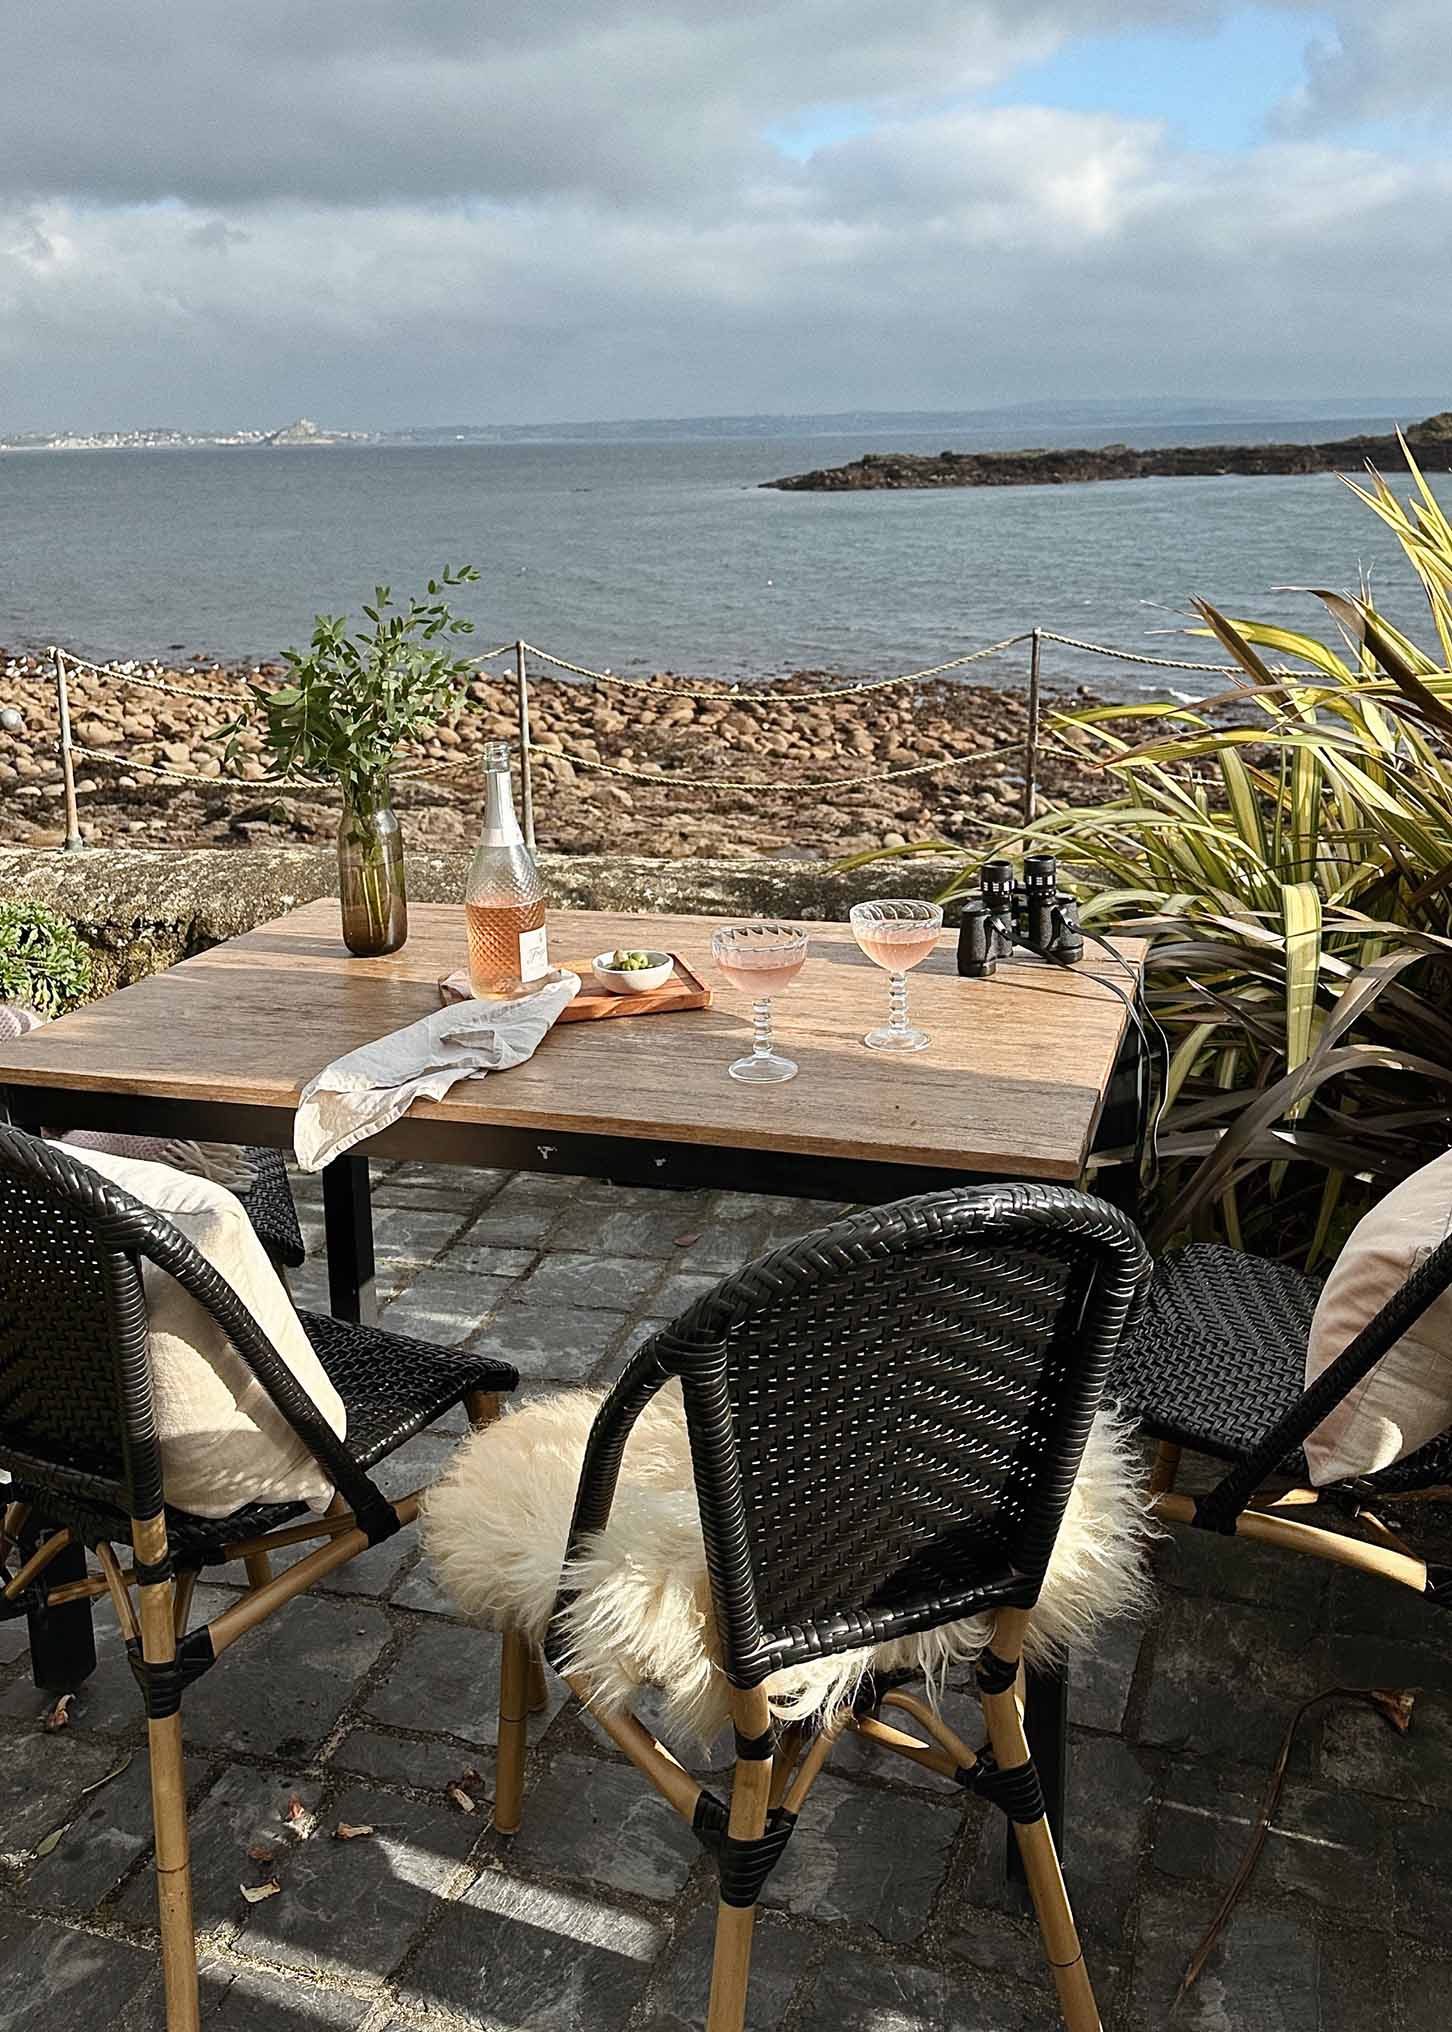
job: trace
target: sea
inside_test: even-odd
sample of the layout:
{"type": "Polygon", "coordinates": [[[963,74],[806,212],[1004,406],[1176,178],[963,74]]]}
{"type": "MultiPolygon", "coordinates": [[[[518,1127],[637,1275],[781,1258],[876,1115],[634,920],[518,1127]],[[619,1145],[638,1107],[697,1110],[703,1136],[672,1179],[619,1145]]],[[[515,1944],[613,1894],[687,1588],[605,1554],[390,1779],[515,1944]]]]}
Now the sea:
{"type": "MultiPolygon", "coordinates": [[[[882,676],[936,665],[1035,626],[1145,656],[1214,661],[1213,647],[1189,634],[1196,595],[1227,611],[1335,637],[1312,588],[1355,591],[1366,580],[1392,617],[1421,637],[1430,635],[1418,588],[1393,537],[1336,476],[1163,479],[1064,486],[830,494],[769,492],[762,481],[881,450],[1006,449],[1029,443],[1184,443],[1333,438],[1388,430],[1387,415],[1234,418],[1188,425],[1152,419],[1110,431],[1067,414],[1035,433],[1021,420],[945,438],[941,424],[851,433],[610,441],[0,453],[0,644],[14,651],[57,641],[86,656],[260,660],[307,639],[315,613],[356,613],[380,581],[404,597],[445,564],[473,563],[481,576],[456,602],[476,623],[476,649],[521,639],[589,670],[763,677],[796,670],[882,676]]],[[[1097,657],[1047,644],[1045,680],[1118,697],[1218,689],[1217,679],[1097,657]]],[[[1021,683],[1028,649],[1021,644],[963,670],[976,681],[1021,683]]],[[[1452,481],[1433,483],[1452,506],[1452,481]]]]}

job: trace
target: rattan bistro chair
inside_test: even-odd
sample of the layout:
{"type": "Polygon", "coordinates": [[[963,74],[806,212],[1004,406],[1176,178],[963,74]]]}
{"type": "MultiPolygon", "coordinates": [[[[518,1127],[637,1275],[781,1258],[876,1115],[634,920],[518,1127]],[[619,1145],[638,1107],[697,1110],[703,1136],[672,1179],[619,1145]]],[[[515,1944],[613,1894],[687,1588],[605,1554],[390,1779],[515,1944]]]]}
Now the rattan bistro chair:
{"type": "MultiPolygon", "coordinates": [[[[1136,1229],[1115,1207],[1066,1188],[1002,1186],[940,1192],[846,1218],[731,1275],[640,1348],[598,1411],[585,1449],[547,1655],[587,1704],[597,1689],[576,1667],[568,1564],[607,1526],[634,1426],[665,1414],[651,1400],[679,1378],[715,1628],[708,1669],[723,1679],[737,1748],[729,1805],[698,1785],[627,1710],[601,1706],[600,1725],[690,1825],[719,1868],[720,1890],[708,2032],[739,2032],[744,2023],[755,1905],[837,1736],[845,1727],[992,1799],[1013,1821],[1065,2021],[1076,2032],[1100,2025],[1023,1727],[1018,1682],[1024,1641],[1123,1322],[1150,1266],[1136,1229]],[[850,1705],[826,1709],[816,1724],[774,1727],[765,1682],[779,1670],[905,1639],[990,1611],[992,1636],[976,1667],[989,1742],[976,1752],[898,1683],[914,1671],[865,1679],[850,1705]]],[[[528,1664],[527,1633],[505,1632],[495,1821],[506,1834],[520,1825],[528,1664]]],[[[483,1566],[495,1553],[490,1538],[466,1545],[464,1497],[448,1476],[429,1500],[425,1539],[449,1585],[448,1535],[483,1566]]],[[[538,1409],[532,1406],[495,1429],[501,1449],[538,1409]]]]}
{"type": "Polygon", "coordinates": [[[245,1153],[255,1172],[253,1186],[238,1195],[254,1229],[275,1264],[282,1269],[300,1269],[306,1260],[306,1252],[285,1161],[280,1151],[264,1147],[250,1147],[245,1153]]]}
{"type": "Polygon", "coordinates": [[[147,1717],[168,2032],[196,2032],[199,2022],[180,1712],[184,1688],[212,1667],[225,1649],[286,1602],[416,1517],[419,1495],[387,1501],[367,1471],[461,1401],[477,1426],[490,1420],[518,1377],[504,1364],[445,1351],[383,1332],[306,1314],[302,1322],[348,1410],[347,1439],[339,1441],[228,1284],[170,1223],[55,1144],[0,1128],[0,1464],[11,1478],[0,1551],[0,1616],[33,1615],[109,1592],[123,1632],[147,1717]],[[204,1519],[165,1507],[153,1405],[142,1259],[162,1268],[208,1309],[336,1487],[327,1515],[309,1515],[302,1505],[252,1505],[223,1520],[204,1519]],[[188,1610],[199,1570],[240,1558],[246,1562],[248,1590],[206,1625],[187,1632],[188,1610]],[[73,1543],[92,1549],[101,1575],[47,1590],[47,1567],[73,1543]],[[312,1539],[323,1543],[274,1577],[270,1551],[312,1539]],[[123,1571],[112,1548],[129,1544],[132,1564],[123,1571]]]}
{"type": "Polygon", "coordinates": [[[1194,1244],[1159,1260],[1137,1330],[1120,1345],[1108,1389],[1160,1444],[1152,1480],[1157,1514],[1167,1521],[1260,1540],[1380,1575],[1444,1605],[1452,1601],[1452,1567],[1424,1562],[1411,1554],[1377,1514],[1377,1507],[1395,1499],[1438,1495],[1452,1501],[1452,1429],[1393,1465],[1353,1482],[1312,1489],[1302,1449],[1305,1439],[1451,1285],[1452,1239],[1439,1244],[1311,1388],[1304,1387],[1305,1357],[1320,1286],[1303,1272],[1220,1245],[1194,1244]],[[1228,1471],[1210,1491],[1191,1497],[1174,1489],[1184,1450],[1230,1464],[1228,1471]],[[1305,1521],[1299,1512],[1317,1506],[1360,1523],[1375,1542],[1305,1521]]]}

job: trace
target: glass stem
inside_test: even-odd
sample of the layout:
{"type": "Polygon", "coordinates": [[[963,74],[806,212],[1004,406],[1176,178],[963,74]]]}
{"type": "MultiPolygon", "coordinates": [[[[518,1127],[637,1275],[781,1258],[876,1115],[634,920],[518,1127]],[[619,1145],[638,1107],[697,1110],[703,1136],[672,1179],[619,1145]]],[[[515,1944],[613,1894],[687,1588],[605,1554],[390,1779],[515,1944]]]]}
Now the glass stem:
{"type": "Polygon", "coordinates": [[[900,972],[893,972],[890,977],[889,1028],[894,1033],[905,1031],[908,1027],[907,985],[905,975],[900,972]]]}
{"type": "Polygon", "coordinates": [[[757,999],[753,1006],[754,1029],[753,1034],[753,1056],[759,1059],[768,1057],[772,1053],[771,1008],[770,997],[757,999]]]}

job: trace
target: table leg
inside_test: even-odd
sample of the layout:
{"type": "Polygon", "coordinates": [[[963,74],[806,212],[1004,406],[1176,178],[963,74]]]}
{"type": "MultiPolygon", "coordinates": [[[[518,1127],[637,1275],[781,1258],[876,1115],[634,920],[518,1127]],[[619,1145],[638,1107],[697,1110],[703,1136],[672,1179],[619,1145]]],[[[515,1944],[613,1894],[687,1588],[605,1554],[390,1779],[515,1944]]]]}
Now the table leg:
{"type": "MultiPolygon", "coordinates": [[[[83,1599],[28,1615],[31,1673],[36,1688],[57,1695],[76,1691],[94,1671],[97,1663],[90,1601],[83,1599]]],[[[45,1581],[56,1586],[87,1578],[87,1563],[84,1545],[71,1545],[55,1557],[45,1571],[45,1581]]]]}
{"type": "Polygon", "coordinates": [[[336,1319],[371,1325],[377,1323],[377,1307],[369,1166],[366,1159],[345,1154],[326,1165],[322,1172],[330,1309],[336,1319]]]}
{"type": "MultiPolygon", "coordinates": [[[[1025,1669],[1025,1732],[1044,1792],[1049,1826],[1061,1865],[1065,1868],[1064,1851],[1067,1792],[1068,1710],[1068,1670],[1064,1667],[1044,1670],[1025,1669]]],[[[1007,1833],[1007,1871],[1011,1880],[1025,1882],[1019,1849],[1010,1823],[1007,1833]]]]}

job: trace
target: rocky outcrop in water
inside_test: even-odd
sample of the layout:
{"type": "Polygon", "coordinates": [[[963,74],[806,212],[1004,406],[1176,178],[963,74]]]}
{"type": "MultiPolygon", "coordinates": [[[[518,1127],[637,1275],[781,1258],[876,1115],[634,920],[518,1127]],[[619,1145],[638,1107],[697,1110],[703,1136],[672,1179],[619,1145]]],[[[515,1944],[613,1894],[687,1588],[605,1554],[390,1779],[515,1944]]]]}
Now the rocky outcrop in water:
{"type": "MultiPolygon", "coordinates": [[[[1062,484],[1155,477],[1200,477],[1229,475],[1302,475],[1400,464],[1401,450],[1396,436],[1365,436],[1330,442],[1136,448],[1118,442],[1098,448],[1048,448],[998,452],[870,453],[849,465],[797,474],[762,483],[766,487],[788,491],[832,491],[1062,484]]],[[[1442,412],[1408,428],[1405,435],[1420,465],[1430,471],[1452,471],[1452,411],[1442,412]]]]}

